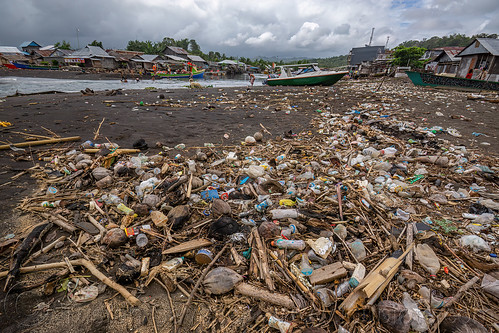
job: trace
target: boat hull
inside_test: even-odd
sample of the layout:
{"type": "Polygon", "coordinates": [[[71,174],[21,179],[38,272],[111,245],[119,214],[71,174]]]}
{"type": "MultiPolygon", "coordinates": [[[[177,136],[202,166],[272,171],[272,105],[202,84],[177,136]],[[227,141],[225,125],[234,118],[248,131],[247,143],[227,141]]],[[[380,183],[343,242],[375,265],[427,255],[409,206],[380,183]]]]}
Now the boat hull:
{"type": "Polygon", "coordinates": [[[14,62],[12,63],[16,68],[21,69],[32,69],[51,70],[58,70],[59,68],[59,67],[41,66],[24,64],[20,63],[14,62]]]}
{"type": "Polygon", "coordinates": [[[349,72],[339,72],[317,75],[298,76],[286,78],[269,78],[266,83],[270,86],[313,86],[318,85],[329,86],[334,84],[338,81],[345,75],[349,72]]]}
{"type": "Polygon", "coordinates": [[[499,91],[499,82],[488,81],[471,79],[440,76],[432,74],[415,72],[411,71],[406,71],[406,73],[414,85],[420,86],[441,87],[462,88],[466,89],[485,90],[499,91]]]}
{"type": "MultiPolygon", "coordinates": [[[[191,74],[190,73],[182,74],[169,74],[165,72],[157,72],[152,75],[154,76],[164,78],[186,79],[187,79],[191,78],[191,74]]],[[[193,72],[192,74],[192,78],[196,79],[202,79],[204,75],[205,71],[203,70],[201,71],[193,72]]]]}

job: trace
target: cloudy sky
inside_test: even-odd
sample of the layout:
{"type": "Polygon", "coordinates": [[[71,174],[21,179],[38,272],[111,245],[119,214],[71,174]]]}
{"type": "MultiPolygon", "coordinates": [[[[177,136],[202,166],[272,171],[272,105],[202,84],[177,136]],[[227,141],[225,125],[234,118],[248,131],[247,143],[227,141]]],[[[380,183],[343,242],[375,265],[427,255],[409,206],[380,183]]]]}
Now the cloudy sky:
{"type": "Polygon", "coordinates": [[[389,36],[388,47],[394,47],[405,40],[426,38],[457,33],[471,35],[482,32],[499,33],[499,0],[0,0],[0,46],[18,46],[24,41],[33,40],[45,46],[63,40],[69,41],[72,47],[77,48],[77,28],[80,47],[95,40],[102,41],[105,48],[126,48],[128,40],[144,40],[159,41],[166,37],[196,39],[203,52],[216,51],[234,56],[253,57],[263,56],[294,57],[326,57],[345,54],[353,47],[358,47],[368,43],[372,27],[376,28],[372,45],[385,45],[389,36]]]}

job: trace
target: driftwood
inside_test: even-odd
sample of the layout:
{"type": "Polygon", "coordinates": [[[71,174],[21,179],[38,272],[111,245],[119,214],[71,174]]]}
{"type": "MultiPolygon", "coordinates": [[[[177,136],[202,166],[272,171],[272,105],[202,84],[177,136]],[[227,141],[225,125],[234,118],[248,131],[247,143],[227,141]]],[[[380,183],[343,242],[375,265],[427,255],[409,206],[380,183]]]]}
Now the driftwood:
{"type": "Polygon", "coordinates": [[[292,299],[289,296],[277,293],[273,293],[246,283],[241,283],[235,286],[235,291],[245,296],[254,298],[276,305],[284,307],[290,309],[296,309],[296,306],[292,299]]]}
{"type": "MultiPolygon", "coordinates": [[[[73,266],[82,266],[88,269],[92,275],[93,275],[105,284],[120,293],[125,299],[128,303],[134,306],[138,306],[141,302],[135,297],[127,291],[124,287],[117,283],[113,281],[102,273],[95,267],[93,263],[88,260],[84,259],[77,259],[75,260],[70,260],[69,263],[73,266]]],[[[20,273],[26,273],[45,270],[56,268],[67,268],[68,266],[64,260],[63,262],[54,263],[38,265],[20,268],[20,273]]],[[[0,278],[7,276],[10,272],[5,271],[0,273],[0,278]]]]}
{"type": "Polygon", "coordinates": [[[4,288],[5,293],[8,289],[12,280],[13,280],[19,275],[21,266],[31,252],[34,247],[41,241],[41,237],[51,229],[53,223],[46,223],[48,224],[43,224],[36,227],[31,231],[21,244],[16,250],[12,259],[6,282],[4,288]]]}
{"type": "Polygon", "coordinates": [[[56,143],[75,141],[80,141],[82,137],[76,136],[73,137],[59,138],[43,140],[33,141],[29,141],[18,143],[4,145],[0,145],[0,150],[3,150],[10,149],[11,146],[18,147],[26,147],[42,145],[56,143]]]}

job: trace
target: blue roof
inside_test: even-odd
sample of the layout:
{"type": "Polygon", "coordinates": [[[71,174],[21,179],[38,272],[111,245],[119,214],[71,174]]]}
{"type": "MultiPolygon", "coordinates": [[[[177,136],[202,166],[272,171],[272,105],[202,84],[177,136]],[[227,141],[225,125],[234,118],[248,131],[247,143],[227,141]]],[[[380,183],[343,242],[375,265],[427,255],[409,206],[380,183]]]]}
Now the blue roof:
{"type": "Polygon", "coordinates": [[[22,49],[22,47],[35,46],[41,47],[42,46],[34,41],[27,41],[23,42],[20,46],[22,49]]]}

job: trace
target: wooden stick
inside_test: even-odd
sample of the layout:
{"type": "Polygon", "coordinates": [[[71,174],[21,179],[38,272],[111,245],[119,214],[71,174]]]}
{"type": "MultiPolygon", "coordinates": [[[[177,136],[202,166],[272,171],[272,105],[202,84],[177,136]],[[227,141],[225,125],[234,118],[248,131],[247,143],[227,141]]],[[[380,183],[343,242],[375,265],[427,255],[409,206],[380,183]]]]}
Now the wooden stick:
{"type": "Polygon", "coordinates": [[[87,216],[87,217],[90,222],[99,230],[100,236],[101,237],[100,240],[102,241],[103,238],[107,231],[104,226],[101,225],[95,218],[90,215],[87,216]]]}
{"type": "Polygon", "coordinates": [[[265,245],[263,244],[259,235],[258,229],[255,227],[253,228],[254,238],[256,242],[258,254],[260,258],[261,266],[262,269],[261,274],[263,277],[269,290],[271,291],[275,290],[275,287],[272,279],[269,272],[269,267],[266,252],[265,245]]]}
{"type": "MultiPolygon", "coordinates": [[[[80,141],[82,137],[78,136],[77,136],[72,137],[60,138],[55,139],[51,139],[35,141],[28,141],[19,143],[15,143],[11,146],[18,147],[28,147],[42,145],[56,143],[65,142],[76,141],[80,141]]],[[[9,149],[11,145],[6,144],[8,145],[0,145],[0,150],[4,150],[9,149]]]]}
{"type": "Polygon", "coordinates": [[[190,198],[192,190],[192,186],[193,174],[191,174],[190,177],[188,185],[186,197],[189,198],[190,198]]]}
{"type": "Polygon", "coordinates": [[[97,138],[99,137],[99,132],[102,125],[105,120],[105,116],[100,123],[97,130],[96,131],[93,139],[94,141],[98,139],[97,138]]]}
{"type": "Polygon", "coordinates": [[[442,306],[445,308],[449,307],[460,299],[466,291],[472,287],[480,278],[477,276],[475,276],[469,281],[461,287],[455,295],[446,303],[442,306]]]}
{"type": "Polygon", "coordinates": [[[314,294],[310,292],[310,290],[292,273],[271,250],[267,250],[270,255],[276,262],[280,267],[284,269],[284,270],[288,275],[295,283],[303,293],[309,297],[314,303],[317,303],[318,301],[314,294]]]}
{"type": "Polygon", "coordinates": [[[239,283],[235,288],[236,291],[243,295],[254,298],[276,305],[284,307],[290,309],[296,309],[296,306],[293,301],[289,296],[277,293],[272,293],[265,290],[246,283],[239,283]]]}
{"type": "MultiPolygon", "coordinates": [[[[113,281],[106,276],[97,269],[90,260],[82,259],[77,259],[69,261],[70,264],[74,266],[83,266],[89,270],[91,274],[108,286],[118,292],[124,297],[127,302],[133,306],[137,306],[142,303],[135,297],[131,294],[122,286],[113,281]]],[[[37,265],[26,267],[21,267],[20,270],[21,273],[26,273],[50,269],[55,268],[67,268],[67,264],[64,260],[63,262],[53,263],[47,264],[37,265]]],[[[8,275],[8,271],[3,271],[5,272],[0,272],[0,279],[8,275]]]]}
{"type": "MultiPolygon", "coordinates": [[[[140,151],[140,149],[116,149],[114,152],[114,153],[119,154],[126,154],[139,153],[140,151]]],[[[89,149],[84,149],[84,152],[87,153],[96,153],[101,149],[91,148],[87,148],[89,149]]]]}
{"type": "MultiPolygon", "coordinates": [[[[414,224],[413,222],[409,222],[407,226],[407,231],[406,246],[409,246],[411,243],[412,245],[413,239],[414,224]]],[[[413,255],[413,250],[411,250],[407,255],[406,260],[405,258],[405,263],[410,270],[412,270],[413,258],[412,253],[413,255]]]]}
{"type": "Polygon", "coordinates": [[[41,215],[46,218],[50,220],[53,223],[57,225],[67,232],[71,234],[75,232],[76,231],[76,227],[73,226],[68,224],[65,222],[51,215],[44,213],[41,214],[41,215]]]}
{"type": "Polygon", "coordinates": [[[182,326],[183,321],[188,307],[192,301],[193,297],[195,293],[199,287],[205,276],[211,268],[220,257],[228,246],[229,244],[227,243],[214,258],[210,264],[204,269],[196,284],[192,290],[186,303],[182,311],[179,321],[178,326],[182,326]]]}
{"type": "Polygon", "coordinates": [[[50,244],[46,246],[40,250],[32,254],[30,258],[27,260],[26,260],[25,264],[37,258],[41,255],[48,252],[49,251],[53,248],[54,248],[57,243],[63,241],[68,237],[66,236],[62,236],[60,237],[50,244]]]}

